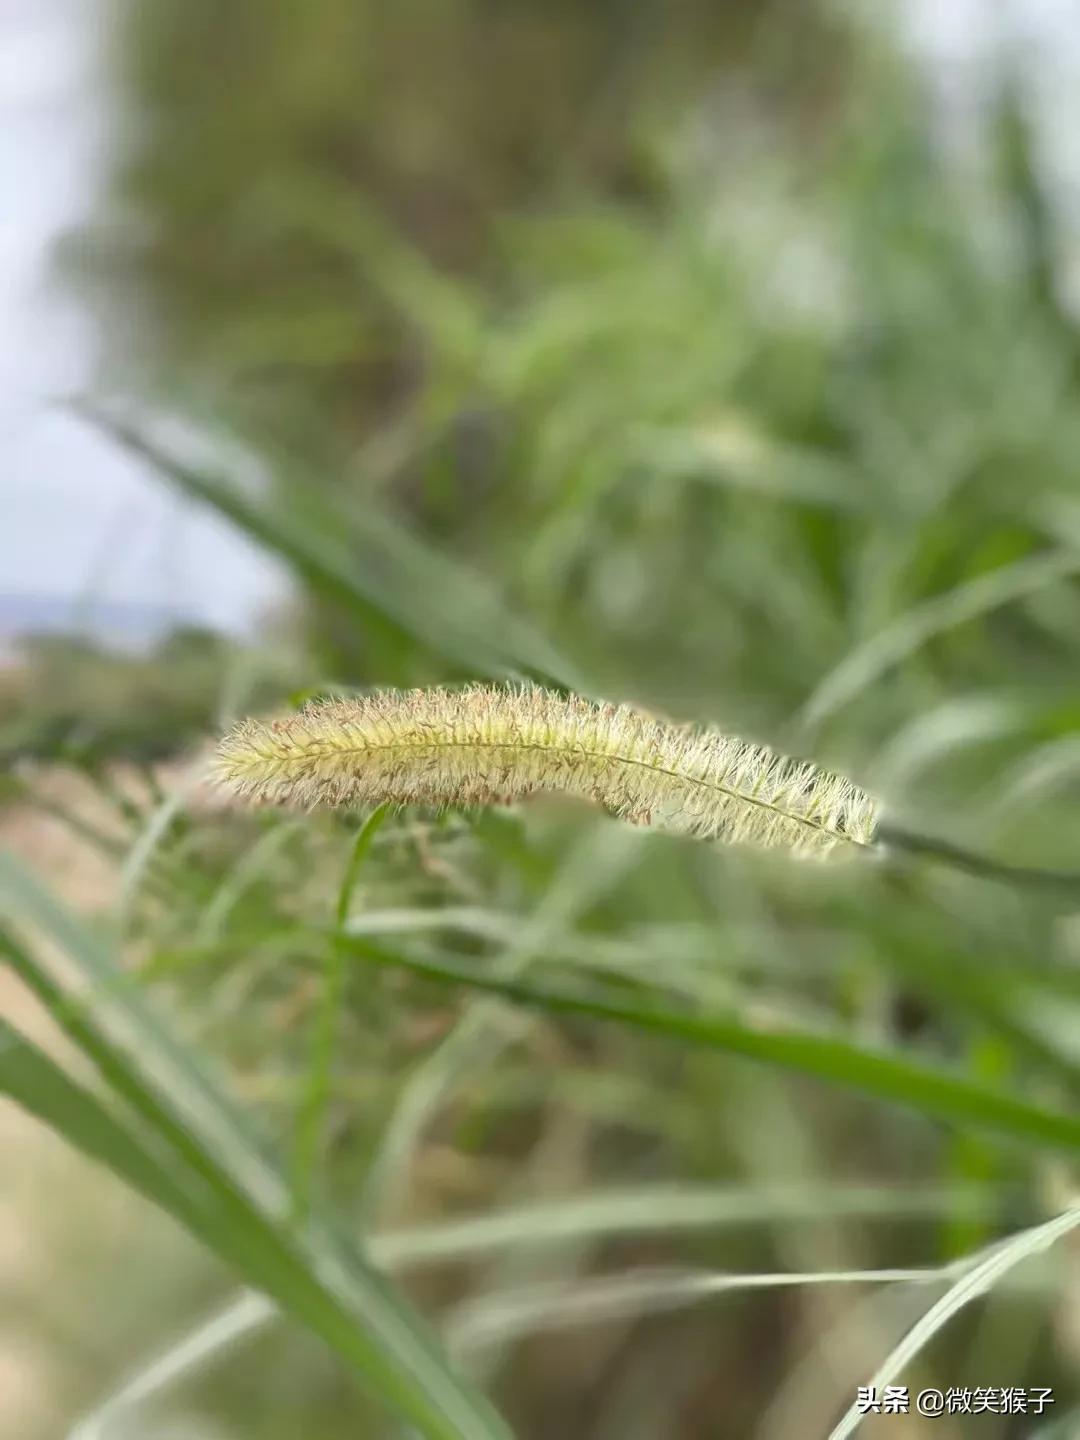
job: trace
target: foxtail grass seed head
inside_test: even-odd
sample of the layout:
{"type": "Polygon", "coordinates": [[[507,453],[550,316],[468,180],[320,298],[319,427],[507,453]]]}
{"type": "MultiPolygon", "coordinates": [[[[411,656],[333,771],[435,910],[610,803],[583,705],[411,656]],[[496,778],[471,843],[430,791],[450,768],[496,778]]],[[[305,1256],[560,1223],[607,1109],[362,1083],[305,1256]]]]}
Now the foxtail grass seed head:
{"type": "Polygon", "coordinates": [[[471,807],[513,802],[538,793],[566,794],[592,800],[626,821],[727,842],[786,848],[798,853],[823,856],[837,850],[851,851],[874,844],[877,808],[873,799],[847,779],[740,739],[666,723],[625,705],[602,704],[533,686],[507,687],[476,684],[461,689],[387,690],[364,697],[312,703],[293,715],[271,721],[244,720],[220,741],[215,767],[216,778],[244,798],[299,807],[371,805],[384,803],[471,807]]]}

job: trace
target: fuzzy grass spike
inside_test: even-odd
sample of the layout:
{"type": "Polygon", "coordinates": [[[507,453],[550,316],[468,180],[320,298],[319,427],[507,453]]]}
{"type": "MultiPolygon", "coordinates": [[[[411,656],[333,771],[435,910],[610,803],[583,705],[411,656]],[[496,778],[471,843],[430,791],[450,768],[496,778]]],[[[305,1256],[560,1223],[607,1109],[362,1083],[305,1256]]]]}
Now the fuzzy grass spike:
{"type": "Polygon", "coordinates": [[[312,703],[294,715],[271,721],[245,720],[220,742],[216,777],[241,795],[255,800],[302,807],[368,805],[384,803],[471,807],[513,802],[539,793],[558,793],[590,799],[624,820],[702,837],[824,856],[837,849],[856,850],[875,842],[876,802],[849,780],[743,740],[665,723],[626,705],[603,704],[538,688],[475,685],[464,688],[377,692],[367,697],[312,703]]]}

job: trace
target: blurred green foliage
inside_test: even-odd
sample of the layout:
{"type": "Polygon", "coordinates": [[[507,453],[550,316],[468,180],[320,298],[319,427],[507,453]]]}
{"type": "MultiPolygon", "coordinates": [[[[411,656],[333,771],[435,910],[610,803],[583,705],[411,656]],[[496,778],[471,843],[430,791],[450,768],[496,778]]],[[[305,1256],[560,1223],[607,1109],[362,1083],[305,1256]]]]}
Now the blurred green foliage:
{"type": "MultiPolygon", "coordinates": [[[[310,511],[339,542],[385,513],[476,570],[554,641],[595,689],[626,691],[678,711],[775,731],[850,647],[921,602],[1073,535],[1074,338],[1047,279],[1051,241],[1016,105],[1004,94],[996,183],[965,194],[926,126],[917,81],[849,28],[782,7],[633,7],[507,7],[395,7],[392,18],[344,0],[315,11],[237,6],[227,28],[201,7],[141,7],[123,55],[140,124],[120,192],[154,223],[110,237],[109,262],[158,362],[148,373],[190,412],[222,421],[265,459],[291,509],[310,511]],[[611,90],[620,103],[598,128],[605,158],[578,167],[556,137],[611,90]],[[625,168],[646,147],[649,185],[626,192],[625,168]],[[526,130],[544,165],[522,165],[514,125],[526,130]],[[528,95],[524,114],[503,118],[505,97],[528,95]],[[217,64],[202,64],[213,32],[217,64]]],[[[852,710],[848,749],[912,716],[959,687],[1053,685],[1076,610],[1070,591],[1058,589],[1031,606],[964,627],[921,648],[899,691],[885,675],[869,716],[852,710]]],[[[330,679],[432,678],[438,655],[411,666],[336,609],[317,614],[315,641],[330,679]]],[[[377,564],[356,539],[356,570],[377,564]]]]}

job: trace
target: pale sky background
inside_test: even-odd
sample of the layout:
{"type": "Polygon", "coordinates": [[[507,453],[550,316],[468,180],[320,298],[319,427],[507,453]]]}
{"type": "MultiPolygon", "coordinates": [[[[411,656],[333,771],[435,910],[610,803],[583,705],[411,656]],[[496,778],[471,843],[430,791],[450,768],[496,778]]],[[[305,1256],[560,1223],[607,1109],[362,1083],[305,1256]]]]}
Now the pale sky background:
{"type": "MultiPolygon", "coordinates": [[[[12,595],[148,607],[229,630],[248,630],[284,586],[281,571],[213,516],[176,498],[79,423],[48,407],[48,397],[88,386],[91,378],[93,335],[72,297],[58,294],[48,282],[50,244],[88,214],[109,137],[108,94],[99,77],[100,28],[107,0],[0,0],[0,635],[11,626],[12,595]]],[[[1026,47],[1025,90],[1062,205],[1080,230],[1080,0],[909,0],[898,9],[910,41],[932,67],[943,113],[961,132],[975,122],[980,83],[1005,45],[1026,47]]]]}
{"type": "Polygon", "coordinates": [[[71,296],[59,294],[48,278],[51,244],[88,212],[102,169],[110,119],[99,71],[101,0],[0,0],[0,634],[11,597],[68,597],[92,618],[94,602],[159,610],[229,630],[248,629],[284,585],[278,568],[210,513],[176,497],[86,427],[47,405],[49,397],[89,387],[94,345],[92,331],[71,296]]]}

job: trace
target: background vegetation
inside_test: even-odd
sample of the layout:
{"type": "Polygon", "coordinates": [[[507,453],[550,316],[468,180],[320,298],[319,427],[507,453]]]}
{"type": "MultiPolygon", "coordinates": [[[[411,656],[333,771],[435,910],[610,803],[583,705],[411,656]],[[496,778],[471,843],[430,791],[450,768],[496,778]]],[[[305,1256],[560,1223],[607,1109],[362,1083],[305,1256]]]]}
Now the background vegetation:
{"type": "MultiPolygon", "coordinates": [[[[114,1400],[92,1435],[283,1437],[432,1433],[530,1436],[824,1437],[910,1325],[926,1320],[901,1379],[912,1386],[1054,1386],[1052,1415],[931,1421],[940,1435],[1066,1436],[1079,1415],[1076,1242],[1003,1273],[1050,1236],[1023,1228],[1067,1212],[1080,1142],[1076,892],[1011,888],[909,860],[825,870],[638,833],[555,803],[484,816],[242,814],[222,807],[195,784],[208,737],[226,718],[323,690],[523,674],[752,735],[851,772],[909,825],[1014,862],[1080,870],[1080,379],[1076,331],[1059,283],[1061,239],[1011,75],[992,100],[978,165],[949,151],[921,78],[880,34],[827,5],[413,3],[145,0],[117,26],[113,72],[133,118],[105,212],[64,257],[101,314],[102,388],[89,413],[167,483],[219,510],[290,565],[296,594],[255,648],[187,634],[138,662],[40,644],[4,696],[5,828],[18,850],[0,869],[7,959],[105,1081],[67,1051],[6,1038],[0,1077],[7,1091],[170,1213],[201,1247],[137,1211],[106,1275],[66,1196],[53,1203],[72,1279],[23,1321],[61,1348],[65,1414],[114,1400]],[[245,1300],[201,1331],[206,1353],[171,1351],[177,1372],[132,1420],[118,1387],[244,1280],[289,1310],[287,1323],[245,1300]],[[28,815],[45,807],[105,866],[91,896],[73,893],[65,864],[18,841],[28,815]],[[957,1261],[1006,1236],[979,1299],[937,1334],[957,1261]]],[[[921,1435],[915,1416],[867,1421],[867,1435],[921,1435]]]]}

